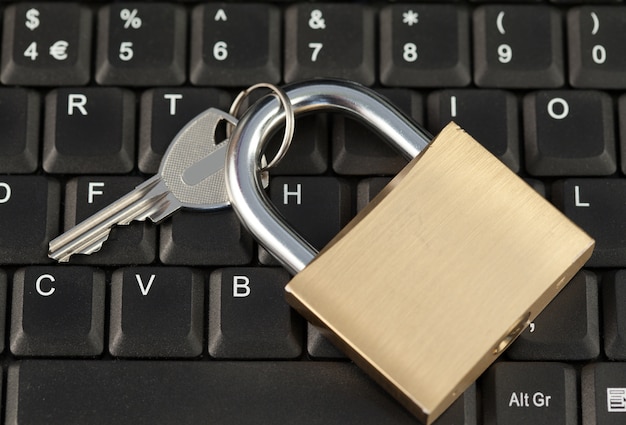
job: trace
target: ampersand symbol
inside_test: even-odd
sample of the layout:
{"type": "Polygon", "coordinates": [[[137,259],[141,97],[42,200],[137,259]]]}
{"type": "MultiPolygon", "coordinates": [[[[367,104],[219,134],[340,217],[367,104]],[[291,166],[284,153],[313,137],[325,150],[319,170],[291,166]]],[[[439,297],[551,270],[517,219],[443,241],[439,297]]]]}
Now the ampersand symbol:
{"type": "Polygon", "coordinates": [[[311,12],[309,21],[308,22],[310,28],[313,29],[325,29],[325,21],[323,17],[323,12],[318,9],[316,9],[311,12]]]}

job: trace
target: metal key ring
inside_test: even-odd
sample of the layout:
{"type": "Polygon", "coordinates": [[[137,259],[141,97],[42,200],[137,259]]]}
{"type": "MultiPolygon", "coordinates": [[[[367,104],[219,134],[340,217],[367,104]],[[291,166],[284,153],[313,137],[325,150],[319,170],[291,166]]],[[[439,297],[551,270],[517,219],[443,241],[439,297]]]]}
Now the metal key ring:
{"type": "MultiPolygon", "coordinates": [[[[267,88],[271,90],[273,95],[277,97],[282,105],[286,115],[285,124],[285,131],[281,145],[278,150],[273,159],[266,164],[261,164],[261,172],[278,165],[277,164],[283,159],[291,144],[295,129],[295,116],[292,105],[287,95],[281,88],[269,83],[259,83],[253,85],[246,89],[240,92],[232,103],[229,111],[229,115],[236,116],[243,101],[251,92],[259,88],[267,88]]],[[[229,126],[227,129],[227,137],[230,138],[233,128],[229,126]]],[[[266,158],[263,155],[263,160],[266,158]]]]}

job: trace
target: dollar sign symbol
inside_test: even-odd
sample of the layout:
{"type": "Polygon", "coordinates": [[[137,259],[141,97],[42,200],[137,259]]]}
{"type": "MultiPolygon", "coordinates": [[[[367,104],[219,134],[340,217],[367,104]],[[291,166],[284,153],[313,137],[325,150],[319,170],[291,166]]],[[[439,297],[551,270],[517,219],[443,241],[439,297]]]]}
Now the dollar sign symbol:
{"type": "Polygon", "coordinates": [[[26,18],[27,20],[25,24],[27,28],[29,28],[31,31],[37,28],[40,24],[40,20],[38,19],[39,13],[40,12],[36,9],[32,8],[26,12],[26,18]]]}

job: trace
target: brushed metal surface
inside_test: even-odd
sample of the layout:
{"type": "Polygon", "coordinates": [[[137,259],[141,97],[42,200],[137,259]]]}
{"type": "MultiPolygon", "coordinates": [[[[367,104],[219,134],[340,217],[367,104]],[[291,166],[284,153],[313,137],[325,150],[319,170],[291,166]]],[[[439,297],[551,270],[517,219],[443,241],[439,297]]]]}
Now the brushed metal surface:
{"type": "Polygon", "coordinates": [[[286,287],[288,301],[310,321],[326,330],[326,334],[354,360],[426,424],[430,424],[477,378],[557,294],[590,257],[594,244],[592,239],[456,125],[451,124],[403,170],[364,211],[360,214],[302,271],[286,287]]]}

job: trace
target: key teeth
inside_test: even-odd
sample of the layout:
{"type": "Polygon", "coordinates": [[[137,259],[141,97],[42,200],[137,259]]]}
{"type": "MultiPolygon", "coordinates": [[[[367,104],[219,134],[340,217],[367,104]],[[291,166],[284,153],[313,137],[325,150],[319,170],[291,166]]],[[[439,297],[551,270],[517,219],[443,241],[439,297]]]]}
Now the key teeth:
{"type": "Polygon", "coordinates": [[[68,263],[70,260],[72,255],[78,254],[89,255],[95,252],[100,251],[104,243],[108,239],[110,232],[110,228],[104,235],[94,242],[90,244],[80,248],[75,249],[71,247],[64,247],[64,249],[59,249],[55,250],[49,249],[48,253],[48,257],[55,260],[59,263],[68,263]]]}

